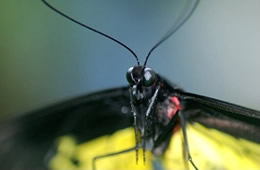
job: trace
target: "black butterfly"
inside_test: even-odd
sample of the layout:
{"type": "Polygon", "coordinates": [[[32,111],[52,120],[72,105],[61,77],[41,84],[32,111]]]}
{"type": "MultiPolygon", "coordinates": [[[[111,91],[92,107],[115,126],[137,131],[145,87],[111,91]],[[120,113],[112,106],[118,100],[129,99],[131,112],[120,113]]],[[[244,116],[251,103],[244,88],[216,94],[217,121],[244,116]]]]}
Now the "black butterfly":
{"type": "MultiPolygon", "coordinates": [[[[0,128],[0,161],[1,169],[55,169],[57,168],[64,169],[63,164],[68,163],[67,169],[85,169],[85,162],[80,159],[77,148],[75,150],[73,145],[81,146],[94,141],[102,136],[110,134],[115,134],[121,129],[127,128],[134,125],[133,133],[135,141],[132,147],[121,150],[98,153],[92,157],[93,161],[86,164],[92,164],[86,167],[101,168],[103,166],[99,161],[108,157],[115,157],[126,154],[131,151],[136,151],[135,158],[137,163],[139,159],[139,149],[143,150],[142,160],[148,163],[149,153],[146,154],[146,150],[150,150],[155,156],[164,156],[170,146],[174,136],[182,130],[184,154],[184,159],[186,159],[191,163],[186,168],[190,166],[196,169],[203,169],[200,163],[196,162],[196,155],[193,155],[189,147],[193,147],[193,139],[188,140],[189,134],[187,136],[186,123],[188,123],[195,127],[197,122],[208,129],[215,129],[225,133],[235,140],[245,139],[251,141],[255,147],[259,149],[260,137],[260,112],[225,102],[215,99],[186,92],[157,74],[151,69],[146,66],[148,60],[151,53],[155,49],[181,27],[191,15],[198,4],[198,1],[192,2],[186,13],[177,24],[172,27],[155,46],[151,49],[146,58],[144,65],[140,65],[138,58],[133,51],[121,42],[106,34],[81,23],[66,15],[59,11],[44,0],[42,2],[56,12],[70,20],[86,28],[104,36],[114,41],[129,50],[135,57],[137,61],[137,66],[131,67],[128,71],[126,76],[129,83],[129,87],[116,88],[76,98],[41,110],[3,123],[0,128]],[[56,159],[57,153],[62,154],[58,161],[56,159]],[[64,141],[68,147],[62,148],[64,141]],[[66,157],[66,162],[62,161],[66,157]]],[[[215,165],[206,165],[206,169],[229,169],[217,164],[215,165]]],[[[154,164],[153,169],[160,169],[168,167],[163,165],[157,165],[156,162],[164,162],[159,160],[153,161],[154,164]]],[[[106,169],[118,169],[119,166],[106,167],[111,165],[105,164],[106,169]]],[[[217,135],[215,140],[222,140],[223,138],[217,135]]],[[[100,145],[92,145],[96,151],[100,145]]],[[[83,152],[90,153],[90,147],[83,152]]],[[[129,160],[125,160],[124,164],[130,164],[129,160]]],[[[209,130],[212,135],[218,134],[209,130]]],[[[250,155],[252,151],[245,151],[250,155]]],[[[121,159],[116,161],[120,164],[121,159]]],[[[108,148],[113,148],[110,144],[108,148]]],[[[239,165],[239,161],[234,163],[239,165]]],[[[256,158],[256,163],[259,159],[260,158],[256,158]]],[[[106,138],[106,142],[110,141],[106,138]]],[[[256,151],[256,155],[260,153],[256,151]]]]}

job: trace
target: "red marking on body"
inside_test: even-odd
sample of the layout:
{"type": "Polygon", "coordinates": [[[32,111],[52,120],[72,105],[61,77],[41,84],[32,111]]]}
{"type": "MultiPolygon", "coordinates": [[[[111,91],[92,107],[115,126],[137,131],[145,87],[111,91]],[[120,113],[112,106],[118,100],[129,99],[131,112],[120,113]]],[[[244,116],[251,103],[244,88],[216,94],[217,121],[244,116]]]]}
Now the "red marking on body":
{"type": "Polygon", "coordinates": [[[172,102],[174,106],[170,108],[168,108],[167,113],[168,118],[172,118],[178,111],[178,110],[182,109],[180,102],[178,98],[174,96],[175,97],[170,97],[170,101],[172,102]]]}
{"type": "MultiPolygon", "coordinates": [[[[168,108],[167,113],[167,117],[171,119],[171,118],[177,114],[178,110],[181,110],[182,108],[181,104],[179,100],[175,95],[174,97],[170,97],[169,99],[171,103],[168,108]]],[[[180,123],[180,118],[177,118],[177,121],[174,127],[173,132],[174,133],[176,132],[181,128],[180,123]]]]}

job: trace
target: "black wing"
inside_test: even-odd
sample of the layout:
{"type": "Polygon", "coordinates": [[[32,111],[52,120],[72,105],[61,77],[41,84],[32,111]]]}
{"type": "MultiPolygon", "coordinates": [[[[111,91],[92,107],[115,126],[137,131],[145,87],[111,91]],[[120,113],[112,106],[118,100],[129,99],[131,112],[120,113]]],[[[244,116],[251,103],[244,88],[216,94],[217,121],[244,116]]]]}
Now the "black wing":
{"type": "Polygon", "coordinates": [[[176,92],[176,96],[180,98],[184,104],[184,110],[187,121],[195,121],[201,123],[207,127],[217,129],[223,132],[230,134],[235,137],[248,139],[254,142],[260,143],[260,112],[255,110],[250,109],[240,106],[236,105],[226,102],[211,98],[190,93],[179,91],[181,92],[176,92]]]}
{"type": "Polygon", "coordinates": [[[49,151],[57,137],[70,134],[76,137],[80,141],[87,141],[102,135],[109,134],[122,128],[132,125],[132,120],[130,114],[122,114],[130,111],[129,105],[129,93],[127,88],[118,88],[80,97],[50,107],[24,116],[7,121],[0,126],[0,163],[1,169],[37,169],[47,169],[44,160],[48,151],[49,151]]]}

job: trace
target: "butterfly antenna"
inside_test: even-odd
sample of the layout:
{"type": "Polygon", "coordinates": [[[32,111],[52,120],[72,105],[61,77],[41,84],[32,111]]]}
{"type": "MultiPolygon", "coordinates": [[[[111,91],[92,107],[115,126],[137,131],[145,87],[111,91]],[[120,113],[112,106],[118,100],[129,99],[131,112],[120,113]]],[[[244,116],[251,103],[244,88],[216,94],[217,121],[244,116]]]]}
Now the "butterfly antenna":
{"type": "Polygon", "coordinates": [[[160,45],[175,33],[184,23],[188,20],[195,10],[199,2],[199,0],[192,0],[192,1],[189,6],[185,11],[183,16],[179,19],[177,23],[173,25],[165,35],[149,50],[151,51],[149,51],[144,63],[144,66],[146,66],[148,60],[152,52],[160,45]]]}
{"type": "Polygon", "coordinates": [[[133,50],[132,50],[127,46],[118,40],[102,32],[91,27],[80,22],[65,14],[59,10],[57,9],[47,2],[45,1],[47,0],[42,0],[43,3],[48,7],[57,13],[71,21],[81,26],[86,28],[86,29],[90,30],[107,38],[113,41],[122,46],[126,49],[135,57],[137,64],[137,65],[141,65],[140,64],[139,60],[137,56],[134,52],[133,50]]]}

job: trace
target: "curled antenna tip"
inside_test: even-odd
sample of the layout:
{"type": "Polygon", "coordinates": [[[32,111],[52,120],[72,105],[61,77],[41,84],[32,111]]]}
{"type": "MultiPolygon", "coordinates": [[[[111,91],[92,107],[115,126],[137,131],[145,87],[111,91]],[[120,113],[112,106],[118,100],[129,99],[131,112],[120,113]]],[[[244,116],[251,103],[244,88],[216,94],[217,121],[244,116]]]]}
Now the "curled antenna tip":
{"type": "Polygon", "coordinates": [[[186,10],[185,15],[184,15],[178,20],[176,24],[174,24],[172,28],[170,28],[168,32],[151,48],[146,57],[144,64],[145,67],[146,65],[148,60],[152,52],[159,46],[175,33],[191,16],[195,10],[199,2],[199,0],[192,0],[192,1],[189,6],[186,10]]]}

